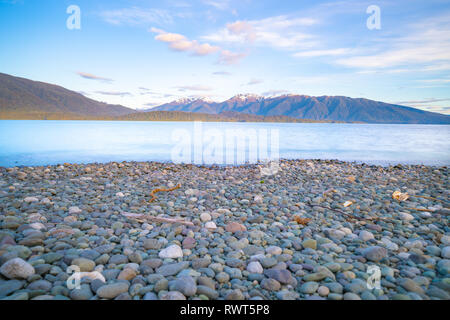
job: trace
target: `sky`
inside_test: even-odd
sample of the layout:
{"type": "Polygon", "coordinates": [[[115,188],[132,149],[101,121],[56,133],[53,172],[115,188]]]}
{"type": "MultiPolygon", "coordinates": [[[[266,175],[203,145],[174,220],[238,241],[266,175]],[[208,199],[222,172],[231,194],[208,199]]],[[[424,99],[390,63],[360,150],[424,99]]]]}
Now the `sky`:
{"type": "Polygon", "coordinates": [[[163,1],[141,0],[0,0],[0,72],[39,81],[60,85],[93,99],[136,109],[146,109],[184,97],[203,97],[222,102],[237,94],[251,93],[266,96],[289,94],[301,94],[313,96],[337,95],[368,99],[411,106],[425,110],[450,114],[450,1],[436,0],[355,1],[349,0],[336,1],[196,0],[167,0],[163,1]]]}

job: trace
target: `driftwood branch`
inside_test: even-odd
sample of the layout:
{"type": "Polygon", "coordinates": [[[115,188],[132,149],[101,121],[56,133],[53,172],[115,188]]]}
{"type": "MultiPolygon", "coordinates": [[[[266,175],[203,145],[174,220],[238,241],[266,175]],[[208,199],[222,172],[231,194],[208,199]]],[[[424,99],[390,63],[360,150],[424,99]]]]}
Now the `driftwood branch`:
{"type": "Polygon", "coordinates": [[[337,209],[324,206],[315,204],[305,203],[306,204],[311,207],[315,207],[313,206],[319,207],[333,211],[344,215],[352,219],[359,220],[371,221],[388,220],[388,219],[381,217],[372,217],[368,218],[362,217],[358,217],[353,215],[337,209]]]}
{"type": "Polygon", "coordinates": [[[178,223],[189,226],[195,226],[192,222],[181,219],[171,218],[157,217],[144,214],[139,214],[123,212],[121,214],[126,217],[138,220],[144,220],[156,222],[167,223],[178,223]]]}
{"type": "Polygon", "coordinates": [[[178,184],[178,185],[172,188],[167,189],[161,188],[155,189],[151,191],[150,195],[152,198],[148,201],[151,203],[157,199],[156,194],[156,193],[161,192],[168,192],[176,190],[180,188],[181,188],[181,184],[178,184]]]}

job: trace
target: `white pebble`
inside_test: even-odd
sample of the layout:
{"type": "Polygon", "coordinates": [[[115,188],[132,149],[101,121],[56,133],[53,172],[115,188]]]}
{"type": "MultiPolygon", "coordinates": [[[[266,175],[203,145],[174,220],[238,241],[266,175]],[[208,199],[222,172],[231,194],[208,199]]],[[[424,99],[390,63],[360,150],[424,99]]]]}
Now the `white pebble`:
{"type": "Polygon", "coordinates": [[[263,268],[261,264],[257,261],[253,261],[249,263],[247,267],[247,271],[251,273],[255,273],[262,274],[263,272],[263,268]]]}
{"type": "Polygon", "coordinates": [[[210,219],[212,219],[210,214],[206,212],[203,212],[200,216],[200,218],[202,222],[207,222],[212,220],[210,219]]]}
{"type": "Polygon", "coordinates": [[[218,228],[217,227],[215,223],[211,221],[210,221],[206,223],[205,224],[205,228],[213,230],[218,228]]]}
{"type": "Polygon", "coordinates": [[[159,252],[159,257],[163,259],[170,258],[174,259],[183,257],[183,252],[180,246],[176,245],[172,245],[164,249],[159,252]]]}

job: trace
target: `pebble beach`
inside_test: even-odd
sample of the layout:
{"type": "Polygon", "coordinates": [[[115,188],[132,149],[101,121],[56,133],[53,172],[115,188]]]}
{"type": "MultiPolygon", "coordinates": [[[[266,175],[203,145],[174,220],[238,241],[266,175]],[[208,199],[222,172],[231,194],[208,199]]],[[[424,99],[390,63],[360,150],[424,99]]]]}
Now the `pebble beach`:
{"type": "Polygon", "coordinates": [[[267,175],[263,165],[210,166],[149,162],[130,162],[98,164],[65,164],[53,166],[0,168],[0,299],[13,300],[289,300],[449,300],[450,296],[449,168],[418,165],[380,166],[336,161],[314,160],[281,160],[277,171],[267,175]],[[73,288],[74,267],[78,272],[79,285],[73,288]]]}

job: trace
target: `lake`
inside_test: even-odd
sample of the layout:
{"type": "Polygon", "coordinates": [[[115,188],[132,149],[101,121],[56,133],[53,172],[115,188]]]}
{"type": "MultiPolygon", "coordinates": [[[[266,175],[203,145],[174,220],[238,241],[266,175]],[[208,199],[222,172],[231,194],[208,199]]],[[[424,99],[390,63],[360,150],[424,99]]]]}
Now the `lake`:
{"type": "Polygon", "coordinates": [[[263,158],[258,155],[288,159],[334,159],[384,165],[401,163],[406,164],[450,165],[450,125],[396,125],[374,124],[334,124],[328,123],[312,124],[274,123],[205,123],[195,124],[191,122],[124,122],[102,121],[50,121],[0,120],[0,167],[48,165],[67,163],[85,163],[119,161],[174,161],[174,155],[180,160],[189,158],[195,161],[209,164],[212,159],[222,159],[226,165],[232,154],[238,164],[239,154],[245,154],[247,159],[257,149],[258,160],[263,158]],[[233,144],[227,135],[237,134],[238,138],[247,133],[247,144],[233,144]],[[257,148],[253,149],[251,141],[256,142],[257,148]]]}

